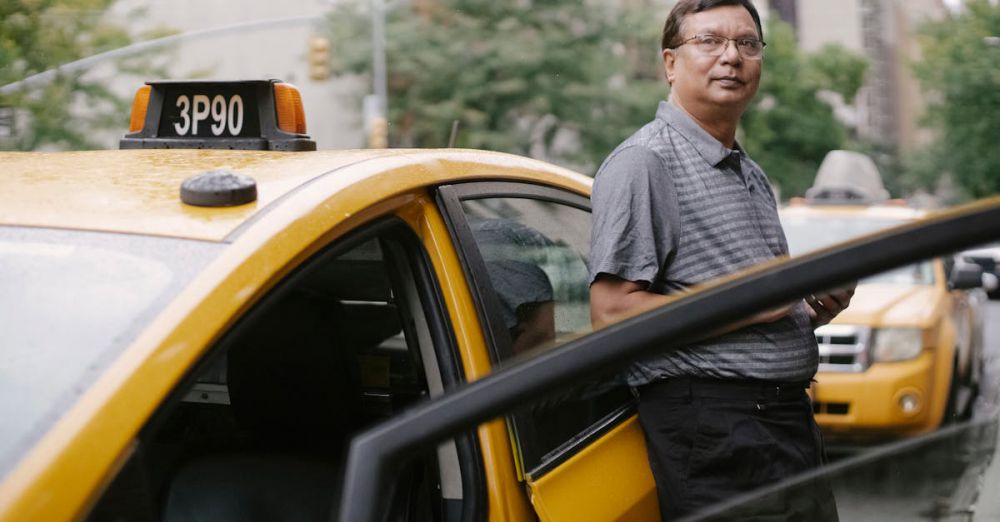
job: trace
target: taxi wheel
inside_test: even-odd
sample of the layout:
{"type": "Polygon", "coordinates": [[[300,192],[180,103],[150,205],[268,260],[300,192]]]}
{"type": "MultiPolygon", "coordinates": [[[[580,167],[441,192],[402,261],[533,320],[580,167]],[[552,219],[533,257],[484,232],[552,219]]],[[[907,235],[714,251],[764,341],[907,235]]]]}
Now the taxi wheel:
{"type": "Polygon", "coordinates": [[[966,378],[971,393],[969,409],[971,413],[971,407],[975,400],[979,396],[983,375],[983,369],[985,365],[982,347],[986,345],[980,343],[980,349],[974,355],[969,374],[966,378]]]}
{"type": "MultiPolygon", "coordinates": [[[[958,393],[961,394],[961,389],[965,389],[967,398],[965,401],[964,408],[960,415],[961,420],[968,420],[972,418],[974,402],[979,395],[983,364],[982,355],[982,349],[976,351],[972,354],[968,369],[967,374],[961,377],[959,381],[961,388],[958,393]]],[[[983,347],[983,343],[980,343],[979,347],[983,347]]]]}
{"type": "Polygon", "coordinates": [[[959,373],[959,362],[956,355],[953,364],[948,394],[948,399],[942,421],[942,425],[948,424],[962,420],[968,420],[971,416],[973,399],[975,398],[976,392],[975,387],[970,383],[966,382],[959,373]]]}
{"type": "Polygon", "coordinates": [[[951,376],[948,393],[948,397],[942,421],[942,425],[949,424],[957,420],[958,398],[958,394],[960,377],[958,374],[958,360],[956,356],[953,361],[951,376]]]}

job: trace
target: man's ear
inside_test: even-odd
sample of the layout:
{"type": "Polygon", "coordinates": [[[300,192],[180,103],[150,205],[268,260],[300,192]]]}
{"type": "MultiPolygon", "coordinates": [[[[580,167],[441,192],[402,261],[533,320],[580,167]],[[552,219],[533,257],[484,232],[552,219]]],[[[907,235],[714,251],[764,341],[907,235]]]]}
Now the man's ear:
{"type": "Polygon", "coordinates": [[[671,49],[665,49],[662,51],[664,71],[667,81],[672,85],[675,75],[675,63],[676,59],[675,50],[671,49]]]}

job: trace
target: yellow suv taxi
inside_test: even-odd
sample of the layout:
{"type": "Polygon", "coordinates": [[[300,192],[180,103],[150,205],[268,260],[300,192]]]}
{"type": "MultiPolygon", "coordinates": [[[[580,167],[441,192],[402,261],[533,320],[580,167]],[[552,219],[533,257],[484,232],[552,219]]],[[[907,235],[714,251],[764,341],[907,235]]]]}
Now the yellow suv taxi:
{"type": "MultiPolygon", "coordinates": [[[[829,438],[863,439],[918,434],[936,429],[949,418],[966,416],[970,411],[981,371],[983,344],[983,284],[981,267],[947,257],[937,257],[861,279],[851,305],[829,324],[815,330],[820,352],[819,372],[811,391],[816,419],[829,438]]],[[[905,207],[899,202],[879,201],[877,187],[864,188],[864,181],[840,186],[830,175],[831,166],[858,160],[843,151],[834,151],[823,164],[808,198],[795,200],[780,212],[792,256],[881,230],[920,220],[927,212],[905,207]]],[[[866,161],[850,173],[863,172],[866,161]]]]}

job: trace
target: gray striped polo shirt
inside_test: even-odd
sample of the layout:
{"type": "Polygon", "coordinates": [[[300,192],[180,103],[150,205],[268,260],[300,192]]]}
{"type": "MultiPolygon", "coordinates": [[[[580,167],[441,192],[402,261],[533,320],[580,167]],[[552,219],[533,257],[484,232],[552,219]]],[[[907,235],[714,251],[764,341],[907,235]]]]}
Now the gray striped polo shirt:
{"type": "MultiPolygon", "coordinates": [[[[681,292],[690,287],[788,253],[770,184],[760,167],[738,148],[730,150],[700,127],[690,116],[670,102],[660,102],[655,120],[638,130],[611,153],[597,173],[592,192],[593,220],[590,265],[591,282],[601,273],[648,284],[649,291],[666,294],[681,292]]],[[[818,350],[804,302],[779,321],[750,326],[713,339],[632,363],[625,376],[633,387],[661,378],[679,376],[801,381],[812,379],[818,367],[818,350]]]]}

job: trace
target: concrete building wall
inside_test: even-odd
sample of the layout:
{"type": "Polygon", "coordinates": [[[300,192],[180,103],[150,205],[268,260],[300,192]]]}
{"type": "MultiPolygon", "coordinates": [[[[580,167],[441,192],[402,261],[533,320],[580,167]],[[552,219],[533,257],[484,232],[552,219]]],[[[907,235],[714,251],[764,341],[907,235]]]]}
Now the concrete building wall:
{"type": "Polygon", "coordinates": [[[801,49],[807,52],[815,51],[827,43],[836,43],[856,52],[864,52],[861,31],[861,0],[798,0],[796,8],[797,23],[796,30],[801,49]]]}
{"type": "Polygon", "coordinates": [[[765,0],[752,0],[761,18],[762,24],[766,25],[767,21],[771,15],[770,10],[771,12],[770,4],[765,0]]]}
{"type": "Polygon", "coordinates": [[[898,98],[898,78],[900,74],[896,47],[907,35],[897,33],[892,0],[860,0],[860,23],[864,53],[869,58],[870,66],[864,92],[859,101],[865,105],[865,117],[860,121],[864,124],[859,128],[859,135],[871,141],[899,147],[899,113],[901,109],[898,98]]]}
{"type": "Polygon", "coordinates": [[[897,48],[897,60],[899,64],[897,80],[900,109],[899,114],[899,140],[904,149],[920,148],[930,143],[933,137],[932,132],[928,129],[921,127],[919,119],[924,113],[926,102],[919,83],[912,71],[912,64],[921,59],[921,50],[916,35],[921,25],[928,20],[942,19],[948,13],[945,4],[940,0],[894,0],[896,23],[900,33],[910,35],[897,48]]]}
{"type": "Polygon", "coordinates": [[[854,106],[858,136],[905,151],[924,145],[929,139],[928,132],[918,127],[925,103],[911,69],[913,61],[919,58],[916,31],[923,21],[943,16],[945,9],[943,0],[796,0],[796,32],[802,49],[807,52],[815,51],[829,43],[835,43],[866,56],[870,62],[865,84],[858,94],[854,106]]]}

